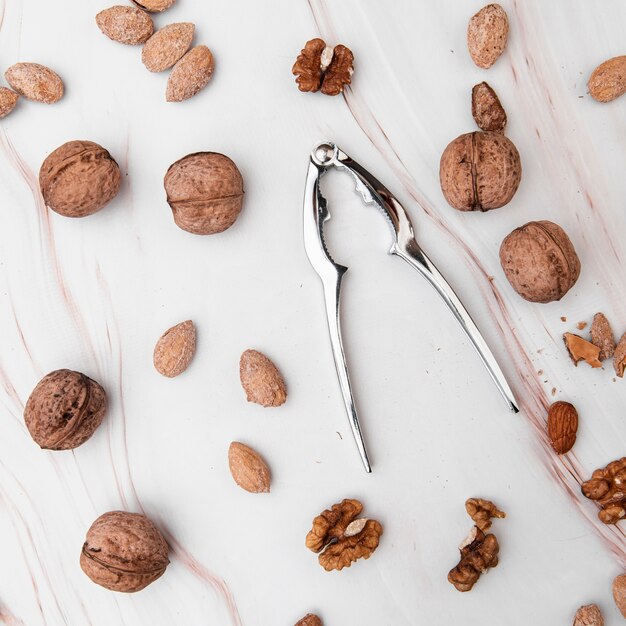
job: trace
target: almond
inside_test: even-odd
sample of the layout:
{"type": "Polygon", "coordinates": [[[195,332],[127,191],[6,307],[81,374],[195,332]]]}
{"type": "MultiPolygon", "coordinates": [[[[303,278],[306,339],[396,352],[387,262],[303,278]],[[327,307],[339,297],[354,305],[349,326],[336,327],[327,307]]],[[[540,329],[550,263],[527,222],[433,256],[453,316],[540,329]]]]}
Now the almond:
{"type": "Polygon", "coordinates": [[[560,455],[568,452],[573,446],[576,440],[576,436],[578,427],[578,414],[576,409],[572,404],[562,401],[557,401],[550,406],[548,414],[547,429],[550,442],[555,452],[560,455]]]}
{"type": "Polygon", "coordinates": [[[152,72],[161,72],[173,66],[187,51],[191,45],[195,29],[194,23],[175,23],[166,26],[162,29],[156,32],[145,44],[142,51],[142,61],[146,68],[152,72]]]}
{"type": "Polygon", "coordinates": [[[192,97],[207,85],[211,78],[214,68],[214,58],[208,47],[202,45],[195,47],[188,52],[177,62],[173,68],[168,81],[165,99],[169,102],[179,102],[192,97]]]}
{"type": "Polygon", "coordinates": [[[169,8],[174,4],[176,0],[131,0],[135,5],[144,10],[150,12],[161,12],[169,8]]]}
{"type": "Polygon", "coordinates": [[[607,102],[612,101],[626,92],[626,56],[619,56],[610,59],[599,65],[592,73],[587,84],[590,95],[597,101],[602,102],[607,102]]]}
{"type": "Polygon", "coordinates": [[[600,312],[595,314],[590,331],[591,337],[591,342],[596,346],[600,348],[599,358],[601,361],[613,357],[615,349],[615,342],[612,330],[607,318],[603,313],[600,312]]]}
{"type": "Polygon", "coordinates": [[[626,332],[621,338],[616,346],[613,358],[614,368],[616,373],[618,377],[623,377],[626,369],[626,332]]]}
{"type": "Polygon", "coordinates": [[[271,480],[270,471],[267,465],[260,455],[254,450],[245,444],[238,442],[231,442],[228,454],[230,472],[233,478],[238,485],[245,490],[251,493],[268,493],[270,490],[270,482],[271,480]]]}
{"type": "Polygon", "coordinates": [[[472,59],[477,66],[486,69],[490,68],[502,54],[506,46],[509,28],[507,14],[499,4],[489,4],[483,8],[470,19],[467,34],[467,43],[469,52],[472,59]]]}
{"type": "Polygon", "coordinates": [[[597,605],[592,604],[590,605],[581,606],[576,613],[573,626],[604,626],[604,619],[597,605]]]}
{"type": "Polygon", "coordinates": [[[626,618],[626,574],[622,574],[617,576],[614,580],[612,586],[613,597],[616,605],[622,615],[626,618]]]}
{"type": "Polygon", "coordinates": [[[19,94],[28,99],[48,104],[54,103],[61,99],[65,90],[61,78],[52,70],[42,65],[35,63],[17,63],[6,70],[5,77],[10,86],[19,94]]]}
{"type": "Polygon", "coordinates": [[[584,360],[593,368],[598,368],[602,366],[602,362],[599,360],[600,348],[596,346],[592,343],[573,333],[564,333],[563,338],[570,356],[576,367],[579,361],[584,360]]]}
{"type": "Polygon", "coordinates": [[[8,88],[4,87],[0,87],[0,118],[6,117],[15,107],[19,98],[19,94],[8,88]]]}
{"type": "Polygon", "coordinates": [[[148,14],[137,8],[122,6],[113,6],[98,13],[96,17],[96,22],[101,31],[109,38],[120,43],[131,45],[137,45],[145,42],[152,36],[154,29],[154,25],[152,20],[148,14]]]}
{"type": "Polygon", "coordinates": [[[240,379],[248,401],[256,403],[266,407],[276,407],[282,405],[287,397],[286,387],[280,372],[271,360],[261,353],[255,350],[246,350],[240,357],[240,379]]]}
{"type": "Polygon", "coordinates": [[[485,81],[474,86],[472,90],[472,115],[477,125],[484,131],[503,132],[507,122],[507,117],[505,112],[496,93],[485,81]]]}
{"type": "Polygon", "coordinates": [[[177,376],[186,370],[190,363],[194,355],[196,346],[196,332],[195,327],[192,321],[188,320],[177,325],[166,331],[161,337],[155,346],[153,359],[156,370],[164,376],[171,378],[177,376]]]}

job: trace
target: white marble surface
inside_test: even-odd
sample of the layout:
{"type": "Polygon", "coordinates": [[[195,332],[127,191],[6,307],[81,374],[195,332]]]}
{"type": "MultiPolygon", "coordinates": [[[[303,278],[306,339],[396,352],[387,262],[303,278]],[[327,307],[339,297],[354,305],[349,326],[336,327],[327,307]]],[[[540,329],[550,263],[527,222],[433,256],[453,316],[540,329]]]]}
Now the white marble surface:
{"type": "Polygon", "coordinates": [[[308,611],[318,611],[327,626],[447,624],[567,625],[579,604],[598,602],[610,626],[621,622],[610,596],[611,579],[626,565],[626,540],[622,528],[605,528],[579,492],[578,481],[626,451],[625,384],[606,369],[574,368],[565,356],[559,335],[603,309],[619,333],[626,331],[625,234],[626,99],[601,106],[586,96],[585,78],[600,61],[625,52],[626,8],[621,0],[502,0],[512,22],[508,51],[489,72],[473,67],[465,48],[465,23],[481,3],[455,0],[272,0],[181,0],[155,22],[194,21],[197,42],[209,44],[216,56],[216,76],[206,91],[181,106],[164,103],[165,77],[144,71],[138,50],[113,43],[99,33],[93,16],[107,4],[99,0],[0,0],[0,68],[22,60],[41,61],[65,78],[67,96],[53,107],[23,101],[0,128],[0,620],[11,626],[106,625],[264,626],[294,623],[308,611]],[[344,292],[345,342],[375,473],[364,474],[347,427],[332,363],[318,280],[305,257],[301,237],[301,201],[308,150],[320,138],[332,138],[393,189],[414,217],[419,239],[471,310],[509,376],[524,410],[511,417],[466,340],[425,283],[401,261],[385,255],[389,232],[377,211],[363,208],[345,176],[328,175],[325,188],[335,219],[328,235],[333,252],[351,268],[344,292]],[[486,214],[459,214],[447,206],[438,187],[438,157],[451,138],[474,128],[469,109],[470,87],[485,79],[498,91],[509,116],[508,134],[521,151],[524,172],[520,190],[508,207],[486,214]],[[146,512],[168,533],[172,564],[159,582],[132,596],[111,593],[92,584],[77,566],[85,531],[98,514],[118,508],[146,512]],[[239,164],[247,186],[244,210],[234,228],[219,236],[200,238],[176,229],[164,197],[162,177],[171,162],[199,149],[225,152],[239,164]],[[40,376],[61,366],[81,370],[104,384],[112,404],[105,422],[92,439],[74,452],[41,452],[28,435],[21,416],[25,400],[40,376]],[[581,279],[561,303],[533,306],[516,296],[505,281],[497,259],[498,244],[509,231],[530,219],[556,220],[570,233],[582,262],[581,279]],[[35,177],[47,153],[70,139],[93,139],[110,150],[126,174],[120,196],[96,216],[72,222],[44,209],[35,177]],[[367,514],[383,522],[386,531],[376,555],[340,573],[325,573],[303,543],[311,520],[321,509],[347,496],[362,498],[367,514]],[[495,529],[501,544],[501,563],[468,594],[457,593],[445,579],[470,524],[462,504],[471,495],[491,497],[509,514],[495,529]],[[355,51],[354,84],[343,99],[299,93],[289,70],[304,41],[319,34],[355,51]],[[246,404],[238,379],[238,355],[249,346],[265,351],[282,368],[289,386],[289,401],[277,410],[246,404]],[[199,327],[198,353],[190,369],[177,380],[162,379],[151,366],[152,347],[164,329],[190,317],[199,327]],[[228,445],[234,438],[254,445],[270,462],[274,478],[270,496],[252,496],[234,486],[225,461],[228,445]],[[575,453],[558,460],[546,449],[542,427],[552,391],[580,407],[581,427],[575,453]]]}

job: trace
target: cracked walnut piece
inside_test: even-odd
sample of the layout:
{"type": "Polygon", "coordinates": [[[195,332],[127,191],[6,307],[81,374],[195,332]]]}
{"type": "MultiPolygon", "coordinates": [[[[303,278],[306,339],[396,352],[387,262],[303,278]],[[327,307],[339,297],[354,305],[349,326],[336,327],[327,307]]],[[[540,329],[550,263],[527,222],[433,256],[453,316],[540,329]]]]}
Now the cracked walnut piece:
{"type": "Polygon", "coordinates": [[[297,622],[295,626],[323,626],[321,619],[317,615],[313,614],[307,614],[306,616],[297,622]]]}
{"type": "Polygon", "coordinates": [[[494,503],[488,500],[480,498],[471,498],[466,501],[465,505],[466,511],[481,531],[488,531],[492,524],[491,518],[497,518],[502,519],[506,517],[506,514],[498,509],[494,503]]]}
{"type": "Polygon", "coordinates": [[[353,53],[344,45],[337,45],[334,49],[329,47],[320,37],[307,42],[293,66],[292,72],[296,77],[296,81],[300,90],[304,92],[316,92],[320,90],[326,95],[334,96],[340,94],[346,85],[350,84],[353,71],[353,53]]]}
{"type": "Polygon", "coordinates": [[[306,536],[306,546],[313,552],[320,553],[318,559],[320,563],[327,571],[340,570],[347,567],[360,558],[368,559],[378,546],[380,536],[383,532],[382,525],[375,520],[368,519],[364,522],[357,519],[364,506],[357,500],[353,499],[345,499],[341,502],[324,511],[314,519],[311,531],[306,536]],[[355,520],[360,523],[354,525],[355,520]],[[354,529],[359,530],[354,534],[354,529]]]}
{"type": "Polygon", "coordinates": [[[597,502],[601,507],[597,517],[606,524],[615,524],[626,516],[626,456],[608,464],[605,468],[594,471],[591,479],[582,484],[581,489],[584,496],[597,502]]]}
{"type": "Polygon", "coordinates": [[[450,570],[448,577],[449,582],[453,584],[457,590],[463,592],[470,591],[481,575],[491,568],[497,566],[498,560],[499,544],[494,534],[486,534],[475,526],[460,547],[461,558],[457,566],[450,570]]]}

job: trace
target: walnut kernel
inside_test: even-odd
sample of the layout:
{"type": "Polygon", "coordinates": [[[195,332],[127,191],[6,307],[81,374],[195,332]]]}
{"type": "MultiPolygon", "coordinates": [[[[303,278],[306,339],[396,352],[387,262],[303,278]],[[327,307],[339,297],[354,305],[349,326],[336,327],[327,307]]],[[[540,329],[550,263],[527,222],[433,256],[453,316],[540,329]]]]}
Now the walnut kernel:
{"type": "Polygon", "coordinates": [[[604,468],[595,470],[590,479],[582,484],[581,489],[584,496],[597,502],[601,508],[598,514],[599,519],[606,524],[615,524],[626,516],[626,456],[609,464],[604,468]]]}
{"type": "Polygon", "coordinates": [[[304,92],[316,92],[321,89],[322,93],[333,96],[341,93],[346,85],[350,84],[353,71],[353,54],[346,46],[339,44],[334,49],[327,46],[322,39],[317,38],[307,42],[301,52],[293,66],[292,72],[296,77],[296,81],[300,90],[304,92]]]}
{"type": "Polygon", "coordinates": [[[448,573],[448,581],[453,584],[457,590],[463,592],[470,591],[481,575],[490,568],[497,567],[499,547],[497,539],[494,534],[486,534],[475,525],[468,537],[460,546],[461,557],[459,563],[448,573]]]}
{"type": "Polygon", "coordinates": [[[497,518],[502,519],[506,517],[506,514],[498,509],[494,503],[488,500],[480,498],[471,498],[466,501],[465,505],[466,511],[481,531],[488,531],[492,524],[491,518],[497,518]]]}

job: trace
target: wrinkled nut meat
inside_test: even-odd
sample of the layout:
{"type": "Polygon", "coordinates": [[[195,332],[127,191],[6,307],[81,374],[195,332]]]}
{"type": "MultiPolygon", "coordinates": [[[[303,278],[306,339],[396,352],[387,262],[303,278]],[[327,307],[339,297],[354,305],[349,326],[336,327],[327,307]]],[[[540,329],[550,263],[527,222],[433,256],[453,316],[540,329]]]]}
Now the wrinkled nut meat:
{"type": "Polygon", "coordinates": [[[618,576],[614,579],[612,586],[612,591],[615,604],[624,618],[626,618],[626,573],[618,576]]]}
{"type": "Polygon", "coordinates": [[[268,493],[270,490],[271,476],[269,468],[264,460],[255,450],[244,444],[239,442],[231,442],[228,454],[230,472],[237,485],[251,493],[268,493]]]}
{"type": "Polygon", "coordinates": [[[329,47],[320,37],[307,42],[301,52],[292,68],[292,72],[296,77],[296,81],[300,90],[304,92],[316,92],[320,90],[326,95],[334,96],[340,94],[346,85],[350,85],[353,72],[354,55],[345,45],[337,45],[334,49],[329,47]]]}
{"type": "Polygon", "coordinates": [[[25,406],[24,419],[27,427],[34,441],[43,449],[64,450],[76,448],[89,439],[103,420],[107,407],[106,394],[102,387],[96,382],[79,372],[64,369],[54,371],[46,375],[33,390],[25,406]]]}
{"type": "Polygon", "coordinates": [[[599,519],[606,524],[615,524],[626,515],[626,457],[610,463],[604,468],[593,471],[591,479],[583,483],[581,489],[584,496],[597,502],[601,508],[598,514],[599,519]]]}
{"type": "Polygon", "coordinates": [[[263,354],[255,350],[247,350],[240,356],[240,380],[248,402],[253,402],[264,407],[278,407],[286,401],[287,395],[285,382],[280,372],[273,362],[263,354]]]}
{"type": "Polygon", "coordinates": [[[172,210],[175,223],[182,229],[193,234],[206,235],[220,233],[232,226],[238,217],[242,207],[244,193],[242,176],[234,162],[225,155],[211,152],[202,152],[188,155],[171,165],[164,178],[164,184],[167,196],[167,201],[172,210]]]}
{"type": "Polygon", "coordinates": [[[502,242],[499,255],[501,264],[507,279],[515,291],[525,299],[531,302],[546,303],[559,300],[575,285],[580,273],[580,262],[573,245],[566,233],[560,226],[549,221],[539,221],[528,223],[512,231],[502,242]]]}
{"type": "Polygon", "coordinates": [[[44,160],[39,173],[40,188],[46,205],[55,212],[67,217],[82,217],[90,215],[100,210],[117,195],[121,182],[120,168],[108,151],[101,146],[91,141],[70,141],[57,148],[44,160]]]}
{"type": "Polygon", "coordinates": [[[64,86],[60,77],[52,70],[42,65],[35,63],[18,63],[6,69],[5,78],[14,91],[27,99],[48,104],[54,103],[62,98],[64,91],[64,86]]]}
{"type": "Polygon", "coordinates": [[[592,73],[587,84],[590,95],[597,101],[602,102],[608,102],[617,98],[626,92],[626,56],[619,56],[610,59],[599,65],[592,73]]]}
{"type": "Polygon", "coordinates": [[[604,618],[596,604],[581,606],[577,611],[574,619],[573,626],[604,626],[604,618]]]}
{"type": "Polygon", "coordinates": [[[496,93],[485,81],[474,86],[472,90],[472,115],[479,128],[484,131],[504,132],[507,121],[506,113],[496,93]]]}
{"type": "Polygon", "coordinates": [[[626,369],[626,332],[621,338],[616,346],[613,358],[614,368],[616,373],[618,377],[622,378],[626,369]]]}
{"type": "Polygon", "coordinates": [[[357,499],[345,499],[341,502],[324,511],[313,520],[312,528],[307,535],[305,545],[312,551],[319,554],[318,561],[326,571],[339,570],[349,566],[360,558],[368,559],[378,546],[380,537],[383,532],[382,525],[375,520],[367,519],[363,523],[358,517],[364,507],[357,499]],[[355,521],[359,522],[357,526],[352,525],[355,521]],[[358,527],[362,528],[356,533],[358,527]]]}
{"type": "Polygon", "coordinates": [[[507,14],[499,4],[489,4],[483,8],[470,19],[467,32],[467,43],[469,52],[472,59],[477,66],[484,69],[490,68],[502,54],[506,46],[509,28],[507,14]]]}
{"type": "Polygon", "coordinates": [[[323,626],[321,619],[317,615],[313,614],[308,614],[294,625],[296,626],[323,626]]]}
{"type": "Polygon", "coordinates": [[[466,501],[465,505],[466,511],[476,525],[481,531],[485,531],[489,530],[492,524],[491,519],[494,518],[502,519],[506,517],[506,514],[498,509],[494,503],[488,500],[480,498],[471,498],[466,501]]]}
{"type": "Polygon", "coordinates": [[[518,188],[522,172],[520,157],[515,145],[501,133],[481,131],[461,135],[450,143],[443,152],[440,163],[440,180],[442,191],[447,201],[453,208],[463,211],[486,211],[504,206],[511,200],[518,188]]]}
{"type": "Polygon", "coordinates": [[[12,112],[16,105],[19,98],[19,94],[12,90],[8,88],[4,87],[0,87],[0,119],[5,117],[12,112]]]}
{"type": "Polygon", "coordinates": [[[551,405],[548,412],[547,425],[548,436],[552,447],[556,453],[560,455],[568,452],[573,446],[576,440],[579,421],[577,410],[572,404],[562,401],[557,401],[551,405]]]}
{"type": "Polygon", "coordinates": [[[161,12],[166,10],[172,6],[176,0],[131,0],[135,5],[144,10],[150,12],[161,12]]]}
{"type": "Polygon", "coordinates": [[[164,573],[168,563],[168,545],[158,528],[144,515],[113,510],[98,517],[87,532],[86,539],[81,552],[80,565],[84,573],[95,583],[109,590],[128,593],[139,591],[156,580],[164,573]]]}
{"type": "Polygon", "coordinates": [[[579,361],[583,360],[594,368],[598,368],[603,365],[599,358],[601,348],[573,333],[564,333],[563,338],[570,357],[577,367],[579,361]]]}
{"type": "Polygon", "coordinates": [[[142,61],[145,67],[152,72],[161,72],[175,65],[190,48],[193,38],[195,27],[194,23],[174,23],[166,26],[150,37],[142,49],[142,61]]]}
{"type": "Polygon", "coordinates": [[[154,27],[153,21],[147,13],[137,8],[122,6],[113,6],[98,13],[96,17],[96,22],[101,31],[110,39],[128,45],[138,45],[147,41],[153,33],[154,27]]]}
{"type": "Polygon", "coordinates": [[[186,370],[194,356],[196,345],[196,332],[195,327],[192,321],[188,320],[168,329],[160,338],[155,347],[153,357],[153,362],[156,370],[164,376],[172,378],[177,376],[186,370]]]}
{"type": "Polygon", "coordinates": [[[494,534],[486,534],[475,525],[468,537],[460,546],[460,562],[448,573],[448,580],[458,591],[465,592],[470,591],[483,573],[486,573],[489,569],[497,566],[498,562],[499,544],[494,534]]]}
{"type": "Polygon", "coordinates": [[[209,47],[200,44],[188,51],[174,66],[169,77],[166,90],[166,102],[181,102],[194,96],[208,84],[213,74],[214,68],[214,59],[209,47]]]}
{"type": "Polygon", "coordinates": [[[601,350],[598,356],[600,361],[612,358],[614,354],[616,346],[612,329],[606,316],[600,312],[595,314],[590,330],[591,342],[601,350]]]}

